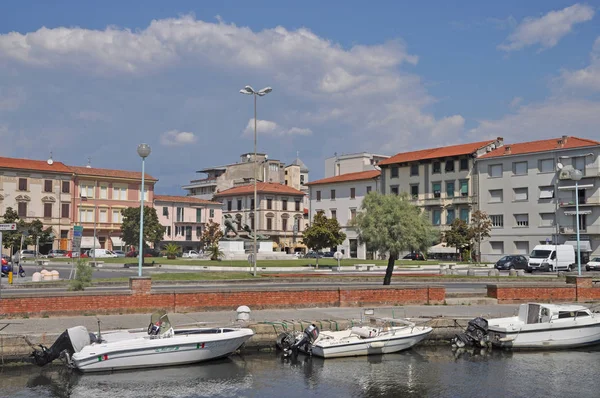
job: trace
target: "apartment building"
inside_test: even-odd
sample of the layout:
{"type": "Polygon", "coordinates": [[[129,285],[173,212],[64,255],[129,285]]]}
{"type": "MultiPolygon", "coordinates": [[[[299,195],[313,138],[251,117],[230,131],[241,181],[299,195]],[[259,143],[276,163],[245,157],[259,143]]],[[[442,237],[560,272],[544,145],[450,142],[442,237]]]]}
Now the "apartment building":
{"type": "Polygon", "coordinates": [[[359,243],[356,230],[350,224],[360,209],[364,198],[370,191],[378,191],[380,170],[369,170],[338,175],[314,181],[308,183],[310,196],[310,221],[319,212],[323,212],[329,218],[337,219],[343,231],[347,236],[345,241],[336,248],[329,248],[343,252],[346,258],[373,259],[375,254],[367,251],[365,245],[359,243]]]}
{"type": "Polygon", "coordinates": [[[38,219],[42,222],[45,228],[52,227],[54,238],[53,244],[40,246],[39,250],[43,253],[53,249],[67,249],[71,218],[70,209],[72,198],[72,172],[65,164],[50,159],[46,161],[0,157],[0,216],[4,214],[9,207],[16,211],[20,218],[28,222],[38,219]]]}
{"type": "Polygon", "coordinates": [[[472,211],[478,207],[478,182],[477,159],[503,145],[503,137],[492,140],[400,153],[379,162],[381,173],[380,191],[385,194],[393,194],[408,193],[413,199],[413,203],[422,208],[430,214],[432,224],[442,231],[448,230],[454,219],[459,218],[469,223],[472,211]]]}
{"type": "Polygon", "coordinates": [[[576,245],[576,203],[578,199],[582,263],[590,255],[600,255],[600,142],[569,136],[563,136],[559,138],[505,145],[478,158],[480,208],[488,214],[492,222],[491,237],[482,242],[481,253],[483,261],[495,261],[505,254],[529,254],[535,245],[551,243],[576,245]],[[574,169],[580,170],[582,175],[577,192],[570,172],[574,169]]]}
{"type": "MultiPolygon", "coordinates": [[[[71,218],[74,224],[83,226],[83,236],[80,244],[82,250],[94,247],[109,249],[121,249],[125,246],[121,238],[122,210],[129,207],[139,207],[141,198],[141,172],[136,172],[98,168],[69,166],[72,176],[74,186],[71,205],[72,209],[71,218]],[[94,241],[94,228],[96,232],[94,241]]],[[[158,180],[146,173],[144,191],[144,206],[153,206],[154,194],[154,185],[158,180]]]]}
{"type": "Polygon", "coordinates": [[[154,205],[161,225],[165,226],[166,230],[161,244],[174,243],[180,246],[183,251],[196,250],[200,250],[202,246],[200,239],[207,223],[212,221],[221,224],[222,218],[222,204],[218,202],[209,201],[197,198],[186,196],[154,195],[154,205]]]}
{"type": "MultiPolygon", "coordinates": [[[[305,212],[308,217],[308,211],[303,204],[305,193],[299,190],[283,184],[267,182],[257,182],[257,223],[254,222],[254,184],[241,185],[216,193],[214,199],[222,203],[223,216],[229,215],[235,220],[239,220],[242,224],[247,224],[254,232],[255,228],[258,234],[269,235],[274,244],[274,250],[291,253],[295,251],[303,251],[306,247],[301,243],[302,233],[306,227],[305,212]]],[[[240,235],[247,235],[240,230],[240,235]]]]}
{"type": "Polygon", "coordinates": [[[382,161],[390,157],[386,155],[381,155],[364,152],[360,152],[360,153],[336,155],[325,160],[325,172],[324,174],[325,178],[347,174],[373,170],[378,170],[377,165],[382,161]]]}

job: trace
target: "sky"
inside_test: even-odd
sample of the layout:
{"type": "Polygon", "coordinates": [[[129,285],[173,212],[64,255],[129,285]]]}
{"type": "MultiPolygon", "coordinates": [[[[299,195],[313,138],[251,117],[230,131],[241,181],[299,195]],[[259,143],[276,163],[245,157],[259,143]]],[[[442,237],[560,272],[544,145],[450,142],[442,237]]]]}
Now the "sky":
{"type": "Polygon", "coordinates": [[[242,153],[253,152],[253,97],[238,93],[245,85],[274,90],[257,101],[258,151],[289,164],[299,155],[310,170],[310,179],[323,178],[325,157],[365,151],[390,155],[404,151],[504,137],[505,142],[520,142],[571,135],[600,140],[600,1],[579,2],[554,0],[485,2],[479,1],[315,1],[153,1],[3,0],[0,4],[0,156],[46,159],[50,156],[71,165],[138,170],[142,167],[136,146],[144,141],[153,148],[146,162],[146,171],[158,179],[157,194],[184,194],[180,186],[201,175],[195,173],[202,168],[236,162],[242,153]]]}

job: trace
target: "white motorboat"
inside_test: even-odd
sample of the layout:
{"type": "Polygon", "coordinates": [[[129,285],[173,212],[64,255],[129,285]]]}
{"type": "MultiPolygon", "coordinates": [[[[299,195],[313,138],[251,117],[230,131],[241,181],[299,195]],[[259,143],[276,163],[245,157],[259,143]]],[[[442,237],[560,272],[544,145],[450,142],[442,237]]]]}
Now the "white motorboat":
{"type": "Polygon", "coordinates": [[[385,325],[354,326],[344,331],[320,331],[314,324],[309,326],[302,334],[281,334],[278,339],[278,346],[284,350],[288,355],[301,351],[308,354],[326,358],[387,354],[409,349],[423,340],[434,330],[427,326],[418,326],[406,320],[392,319],[385,319],[385,325]]]}
{"type": "Polygon", "coordinates": [[[166,314],[160,311],[152,315],[151,322],[147,330],[108,331],[95,335],[82,326],[67,329],[50,348],[41,346],[41,350],[35,350],[32,354],[36,363],[42,366],[54,360],[64,353],[69,365],[83,372],[106,371],[189,364],[228,356],[240,348],[255,333],[249,328],[193,328],[173,329],[166,314]]]}
{"type": "Polygon", "coordinates": [[[456,337],[455,342],[460,347],[471,340],[472,345],[484,346],[489,341],[494,347],[521,349],[559,349],[580,347],[600,343],[600,314],[592,312],[589,308],[581,305],[574,305],[531,303],[519,305],[518,315],[510,317],[487,319],[480,318],[470,321],[466,333],[456,337]]]}

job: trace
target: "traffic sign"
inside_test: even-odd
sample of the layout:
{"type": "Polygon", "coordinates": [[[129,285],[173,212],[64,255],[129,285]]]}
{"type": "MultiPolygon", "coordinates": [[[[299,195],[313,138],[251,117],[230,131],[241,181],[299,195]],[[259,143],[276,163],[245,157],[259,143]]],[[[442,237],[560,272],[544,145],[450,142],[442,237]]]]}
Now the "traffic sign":
{"type": "Polygon", "coordinates": [[[83,227],[81,226],[74,226],[73,229],[73,236],[76,237],[81,237],[83,232],[83,227]]]}
{"type": "Polygon", "coordinates": [[[0,224],[0,231],[15,231],[17,227],[16,228],[16,223],[10,223],[8,224],[0,224]]]}

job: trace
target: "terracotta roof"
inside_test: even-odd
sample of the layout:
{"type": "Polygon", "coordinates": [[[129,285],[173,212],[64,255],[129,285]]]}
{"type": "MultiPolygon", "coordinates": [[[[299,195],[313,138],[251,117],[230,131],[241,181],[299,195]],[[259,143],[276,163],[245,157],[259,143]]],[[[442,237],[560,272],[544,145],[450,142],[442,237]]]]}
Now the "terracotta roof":
{"type": "MultiPolygon", "coordinates": [[[[273,183],[257,182],[257,192],[262,193],[285,194],[303,196],[305,195],[305,193],[289,186],[277,183],[273,183]]],[[[215,192],[215,196],[229,196],[236,195],[249,194],[254,192],[254,184],[249,184],[238,186],[216,193],[215,192]]]]}
{"type": "MultiPolygon", "coordinates": [[[[141,180],[141,172],[134,172],[130,171],[109,169],[97,168],[93,168],[74,166],[68,166],[71,171],[76,174],[86,176],[90,176],[107,177],[129,179],[141,180]]],[[[157,179],[147,174],[145,174],[144,180],[154,181],[158,181],[157,179]]]]}
{"type": "Polygon", "coordinates": [[[380,170],[370,170],[368,171],[358,172],[342,174],[340,175],[326,178],[309,182],[304,185],[316,185],[334,183],[338,183],[352,181],[367,180],[376,178],[380,176],[380,170]]]}
{"type": "Polygon", "coordinates": [[[588,139],[569,136],[566,137],[512,144],[506,144],[480,157],[480,159],[490,158],[513,155],[532,153],[551,151],[555,150],[570,149],[594,146],[599,146],[600,142],[588,139]],[[563,144],[559,143],[566,138],[566,142],[563,144]]]}
{"type": "Polygon", "coordinates": [[[421,160],[432,159],[456,156],[471,154],[475,152],[479,149],[497,141],[495,140],[487,140],[478,142],[456,145],[421,150],[409,152],[399,153],[387,159],[381,161],[377,164],[384,165],[411,162],[421,160]]]}
{"type": "Polygon", "coordinates": [[[14,158],[0,157],[0,168],[5,169],[15,169],[39,171],[47,172],[62,173],[71,174],[71,170],[64,164],[62,162],[54,161],[52,165],[48,165],[47,161],[34,160],[18,158],[14,158]]]}
{"type": "Polygon", "coordinates": [[[189,196],[183,196],[161,195],[154,195],[154,201],[174,202],[179,203],[201,204],[214,205],[221,205],[221,203],[202,199],[189,196]]]}

